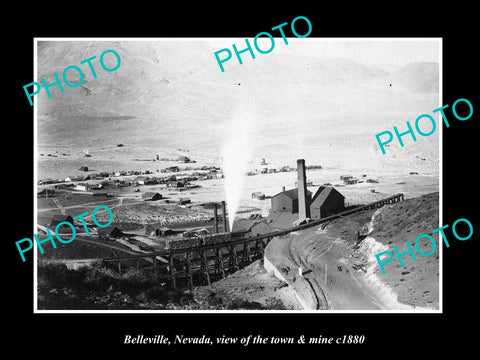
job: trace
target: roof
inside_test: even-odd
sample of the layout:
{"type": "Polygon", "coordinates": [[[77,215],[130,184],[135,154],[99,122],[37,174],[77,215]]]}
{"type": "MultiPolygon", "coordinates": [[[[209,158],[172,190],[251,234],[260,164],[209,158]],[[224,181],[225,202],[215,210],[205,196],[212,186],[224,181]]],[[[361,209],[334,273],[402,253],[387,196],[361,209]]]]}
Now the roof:
{"type": "Polygon", "coordinates": [[[73,218],[69,215],[60,214],[56,214],[52,217],[52,221],[56,221],[61,222],[65,221],[72,222],[73,220],[73,218]]]}
{"type": "Polygon", "coordinates": [[[109,235],[115,232],[117,232],[122,233],[121,229],[115,226],[110,226],[106,228],[99,228],[98,230],[98,234],[101,235],[109,235]]]}
{"type": "Polygon", "coordinates": [[[320,186],[319,188],[312,199],[311,203],[317,201],[321,204],[323,204],[333,191],[337,192],[341,197],[345,198],[342,194],[332,187],[328,186],[320,186]]]}
{"type": "MultiPolygon", "coordinates": [[[[294,188],[283,192],[281,192],[273,196],[274,197],[278,196],[279,195],[283,194],[292,199],[298,199],[298,188],[294,188]]],[[[307,190],[307,195],[311,195],[312,193],[311,191],[307,190]]]]}
{"type": "Polygon", "coordinates": [[[162,195],[157,192],[146,192],[141,196],[144,198],[152,198],[157,195],[161,196],[162,195]]]}
{"type": "Polygon", "coordinates": [[[55,193],[55,190],[53,189],[48,189],[46,188],[42,190],[37,193],[38,194],[44,194],[48,192],[49,193],[55,193]]]}
{"type": "Polygon", "coordinates": [[[298,213],[290,214],[292,213],[282,212],[271,212],[265,220],[265,223],[269,225],[272,228],[280,230],[287,229],[291,228],[294,221],[298,220],[299,216],[298,213]]]}
{"type": "Polygon", "coordinates": [[[180,179],[178,180],[168,180],[167,184],[176,184],[181,183],[183,185],[187,184],[189,182],[185,179],[180,179]]]}

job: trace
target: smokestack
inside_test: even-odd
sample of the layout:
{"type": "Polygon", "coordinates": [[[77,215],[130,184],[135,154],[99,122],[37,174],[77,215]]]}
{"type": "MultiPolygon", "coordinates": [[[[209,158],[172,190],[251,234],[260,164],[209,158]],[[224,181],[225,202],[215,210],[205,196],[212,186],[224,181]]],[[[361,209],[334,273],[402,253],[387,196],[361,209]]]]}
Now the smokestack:
{"type": "Polygon", "coordinates": [[[307,188],[306,181],[305,160],[303,159],[297,159],[297,181],[298,195],[298,199],[299,219],[304,219],[310,216],[307,201],[307,188]]]}
{"type": "Polygon", "coordinates": [[[222,201],[222,205],[223,223],[224,231],[225,233],[228,232],[228,224],[226,212],[226,205],[225,201],[222,201]]]}
{"type": "Polygon", "coordinates": [[[218,233],[218,218],[217,207],[217,203],[213,203],[214,207],[214,227],[213,231],[215,234],[218,233]]]}

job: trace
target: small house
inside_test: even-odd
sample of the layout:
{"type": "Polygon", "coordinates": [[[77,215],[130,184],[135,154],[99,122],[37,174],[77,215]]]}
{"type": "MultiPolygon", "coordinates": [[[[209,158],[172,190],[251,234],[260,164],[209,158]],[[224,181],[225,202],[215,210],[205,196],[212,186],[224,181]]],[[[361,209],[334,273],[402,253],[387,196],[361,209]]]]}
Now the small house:
{"type": "MultiPolygon", "coordinates": [[[[306,184],[308,188],[308,186],[312,187],[313,186],[313,182],[310,180],[306,180],[306,184]]],[[[297,187],[298,187],[298,181],[295,181],[294,186],[297,187]]]]}
{"type": "Polygon", "coordinates": [[[145,192],[142,196],[143,200],[148,201],[156,201],[162,199],[162,195],[160,193],[156,192],[145,192]]]}
{"type": "Polygon", "coordinates": [[[40,198],[46,198],[50,196],[55,196],[55,190],[51,189],[43,189],[43,190],[37,193],[37,197],[40,198]]]}
{"type": "Polygon", "coordinates": [[[179,156],[177,159],[178,162],[185,163],[189,163],[192,161],[186,156],[179,156]]]}
{"type": "Polygon", "coordinates": [[[115,226],[110,226],[106,228],[98,228],[98,233],[99,237],[104,237],[119,238],[123,236],[123,234],[122,230],[115,226]]]}
{"type": "Polygon", "coordinates": [[[105,190],[94,190],[96,191],[92,191],[92,195],[95,196],[107,196],[107,191],[105,190]]]}
{"type": "Polygon", "coordinates": [[[261,192],[255,192],[251,194],[252,198],[253,199],[260,200],[264,200],[265,198],[265,194],[261,192]]]}
{"type": "Polygon", "coordinates": [[[148,179],[148,177],[146,176],[137,176],[134,180],[135,183],[141,185],[145,185],[145,183],[148,179]]]}
{"type": "Polygon", "coordinates": [[[171,180],[166,183],[166,185],[167,187],[172,188],[182,188],[186,187],[189,183],[185,180],[171,180]]]}
{"type": "Polygon", "coordinates": [[[172,166],[165,169],[167,170],[165,171],[170,172],[179,172],[180,170],[178,166],[172,166]]]}
{"type": "MultiPolygon", "coordinates": [[[[74,221],[72,217],[72,216],[61,214],[57,214],[52,217],[52,219],[50,225],[51,228],[54,228],[59,224],[63,222],[68,222],[74,225],[74,221]]],[[[64,231],[64,229],[69,229],[69,227],[67,226],[62,226],[62,231],[64,231]]]]}
{"type": "Polygon", "coordinates": [[[91,185],[87,183],[79,183],[75,185],[75,190],[82,191],[89,191],[91,189],[91,185]]]}
{"type": "Polygon", "coordinates": [[[185,205],[191,203],[191,202],[190,198],[179,198],[177,202],[178,205],[185,205]]]}
{"type": "Polygon", "coordinates": [[[149,224],[151,225],[147,225],[145,233],[145,235],[150,236],[169,236],[177,234],[178,231],[173,230],[161,224],[149,224]]]}

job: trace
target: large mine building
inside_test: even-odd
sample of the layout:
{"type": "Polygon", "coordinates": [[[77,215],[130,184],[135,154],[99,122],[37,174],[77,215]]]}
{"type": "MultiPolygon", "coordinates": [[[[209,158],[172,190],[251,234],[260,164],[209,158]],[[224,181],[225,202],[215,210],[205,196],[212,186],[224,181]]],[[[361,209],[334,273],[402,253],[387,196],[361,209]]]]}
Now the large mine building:
{"type": "Polygon", "coordinates": [[[297,187],[292,189],[282,191],[271,198],[271,211],[268,217],[263,221],[252,228],[252,235],[260,234],[282,229],[287,229],[292,227],[294,222],[296,222],[308,219],[317,220],[343,211],[345,207],[345,197],[333,187],[329,186],[320,186],[312,198],[312,192],[307,189],[305,163],[305,159],[297,159],[297,187]]]}

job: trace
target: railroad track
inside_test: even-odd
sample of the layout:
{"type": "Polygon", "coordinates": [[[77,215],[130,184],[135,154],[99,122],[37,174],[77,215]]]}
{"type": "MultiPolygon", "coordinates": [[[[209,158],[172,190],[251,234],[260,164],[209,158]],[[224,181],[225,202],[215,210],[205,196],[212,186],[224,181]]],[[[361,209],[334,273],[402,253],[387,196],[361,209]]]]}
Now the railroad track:
{"type": "Polygon", "coordinates": [[[251,237],[243,237],[247,232],[232,233],[231,240],[227,242],[215,243],[185,248],[173,248],[166,250],[118,257],[104,258],[103,262],[108,266],[115,268],[121,273],[122,269],[134,266],[141,271],[153,271],[159,279],[165,279],[173,288],[182,287],[193,288],[194,285],[209,285],[214,281],[224,278],[230,273],[234,272],[250,264],[257,259],[263,259],[264,251],[269,242],[275,237],[283,236],[293,232],[328,223],[334,220],[368,210],[382,207],[386,205],[396,203],[404,200],[404,195],[400,193],[378,201],[288,229],[251,237]]]}

